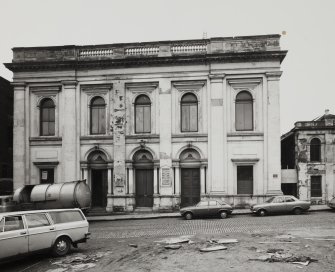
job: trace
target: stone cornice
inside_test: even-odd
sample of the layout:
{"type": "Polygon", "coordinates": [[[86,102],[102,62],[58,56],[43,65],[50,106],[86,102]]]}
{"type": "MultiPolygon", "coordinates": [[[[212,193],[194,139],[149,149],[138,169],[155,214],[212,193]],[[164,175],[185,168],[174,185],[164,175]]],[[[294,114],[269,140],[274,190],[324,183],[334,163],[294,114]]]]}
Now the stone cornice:
{"type": "Polygon", "coordinates": [[[10,70],[14,72],[25,71],[56,70],[66,70],[95,69],[118,68],[126,68],[140,66],[154,66],[152,65],[163,66],[178,64],[190,65],[193,64],[205,64],[219,62],[223,61],[228,62],[251,61],[277,60],[281,62],[285,58],[287,51],[281,51],[271,51],[249,52],[228,53],[214,54],[181,55],[169,57],[162,57],[150,56],[146,57],[140,56],[139,57],[135,56],[130,58],[94,60],[54,61],[9,63],[5,63],[5,66],[10,70]]]}
{"type": "Polygon", "coordinates": [[[274,81],[279,80],[282,74],[282,71],[276,71],[274,72],[268,72],[265,74],[267,78],[268,81],[274,81]]]}

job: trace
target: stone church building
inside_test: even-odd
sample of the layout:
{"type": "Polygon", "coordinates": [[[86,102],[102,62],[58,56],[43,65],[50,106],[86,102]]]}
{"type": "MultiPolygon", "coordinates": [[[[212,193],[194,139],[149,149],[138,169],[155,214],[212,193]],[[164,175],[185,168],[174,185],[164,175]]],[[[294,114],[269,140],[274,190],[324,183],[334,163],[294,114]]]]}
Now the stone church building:
{"type": "Polygon", "coordinates": [[[254,36],[116,44],[77,46],[23,47],[13,49],[13,61],[4,65],[14,73],[14,185],[16,189],[25,184],[55,183],[86,179],[92,191],[92,206],[104,208],[108,211],[159,210],[169,210],[195,203],[204,198],[223,200],[237,207],[264,201],[266,197],[281,193],[279,82],[281,74],[280,66],[287,52],[280,49],[280,35],[254,36]]]}

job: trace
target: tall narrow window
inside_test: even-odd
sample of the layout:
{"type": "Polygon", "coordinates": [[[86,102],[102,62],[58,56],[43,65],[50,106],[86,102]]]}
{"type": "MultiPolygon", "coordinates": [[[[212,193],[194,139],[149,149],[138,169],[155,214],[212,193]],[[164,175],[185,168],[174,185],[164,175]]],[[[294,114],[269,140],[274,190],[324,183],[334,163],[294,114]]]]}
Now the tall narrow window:
{"type": "Polygon", "coordinates": [[[55,135],[55,105],[52,99],[48,98],[41,100],[40,109],[40,136],[51,136],[55,135]]]}
{"type": "Polygon", "coordinates": [[[322,182],[321,176],[311,176],[311,197],[322,197],[322,182]]]}
{"type": "Polygon", "coordinates": [[[106,105],[104,99],[101,97],[96,97],[91,100],[90,118],[91,122],[90,123],[90,133],[93,134],[105,134],[106,132],[106,109],[105,111],[106,105]]]}
{"type": "Polygon", "coordinates": [[[310,161],[314,161],[318,162],[321,161],[321,143],[320,139],[316,138],[313,138],[310,143],[310,161]]]}
{"type": "Polygon", "coordinates": [[[151,102],[147,95],[141,95],[136,98],[135,103],[135,133],[150,133],[151,131],[151,102]]]}
{"type": "Polygon", "coordinates": [[[253,193],[253,166],[237,166],[237,194],[247,194],[252,195],[253,193]]]}
{"type": "Polygon", "coordinates": [[[246,91],[242,91],[236,96],[235,115],[235,122],[236,130],[239,131],[253,130],[253,101],[252,97],[250,93],[246,91]]]}
{"type": "Polygon", "coordinates": [[[184,132],[197,132],[198,130],[198,102],[197,98],[194,94],[190,93],[187,93],[182,97],[181,102],[181,131],[184,132]]]}

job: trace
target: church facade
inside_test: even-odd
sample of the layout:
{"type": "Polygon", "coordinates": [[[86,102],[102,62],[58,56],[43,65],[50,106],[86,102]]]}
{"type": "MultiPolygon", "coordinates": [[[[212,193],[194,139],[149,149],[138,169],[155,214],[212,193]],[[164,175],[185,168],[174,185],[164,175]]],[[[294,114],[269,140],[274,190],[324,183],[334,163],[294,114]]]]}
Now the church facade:
{"type": "Polygon", "coordinates": [[[280,35],[257,36],[239,37],[83,46],[26,47],[13,49],[13,61],[4,65],[13,72],[14,100],[14,188],[27,184],[54,183],[86,179],[92,191],[92,206],[114,211],[151,210],[155,211],[170,210],[195,203],[207,198],[225,201],[237,207],[261,202],[271,195],[281,194],[279,81],[281,75],[280,66],[287,52],[280,49],[280,35]]]}

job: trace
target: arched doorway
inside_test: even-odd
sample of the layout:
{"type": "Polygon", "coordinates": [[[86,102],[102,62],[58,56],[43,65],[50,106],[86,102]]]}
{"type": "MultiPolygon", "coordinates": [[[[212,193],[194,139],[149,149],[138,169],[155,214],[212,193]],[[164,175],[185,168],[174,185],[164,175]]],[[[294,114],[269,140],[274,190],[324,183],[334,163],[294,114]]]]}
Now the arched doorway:
{"type": "Polygon", "coordinates": [[[107,158],[105,154],[101,151],[93,151],[88,157],[88,163],[90,170],[91,183],[92,205],[93,208],[106,207],[107,205],[107,193],[108,189],[107,178],[107,158]]]}
{"type": "Polygon", "coordinates": [[[182,152],[180,156],[181,178],[181,207],[193,205],[200,201],[200,194],[201,190],[200,181],[200,155],[195,149],[188,148],[182,152]]]}
{"type": "Polygon", "coordinates": [[[134,166],[135,170],[135,189],[136,207],[153,207],[153,194],[154,190],[153,181],[153,158],[150,152],[146,150],[139,150],[134,154],[133,159],[134,166]]]}

